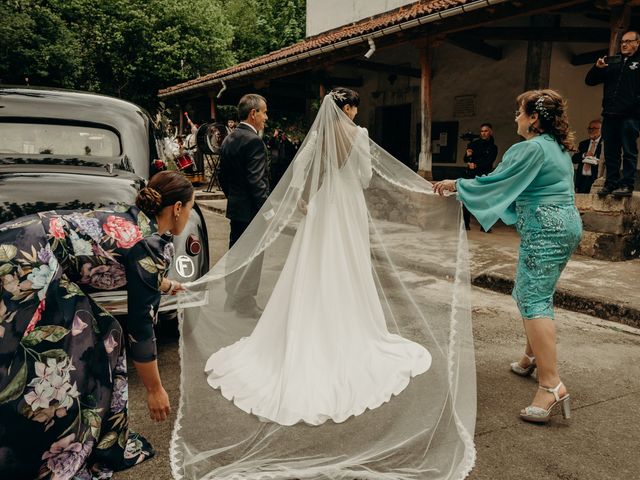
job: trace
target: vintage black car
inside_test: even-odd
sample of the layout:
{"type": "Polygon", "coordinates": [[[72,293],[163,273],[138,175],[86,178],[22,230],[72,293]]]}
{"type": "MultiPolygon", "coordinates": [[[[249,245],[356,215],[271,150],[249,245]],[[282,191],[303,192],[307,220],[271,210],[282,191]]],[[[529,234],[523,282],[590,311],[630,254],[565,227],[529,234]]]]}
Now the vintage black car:
{"type": "MultiPolygon", "coordinates": [[[[141,108],[131,103],[111,97],[88,93],[62,90],[0,87],[0,224],[19,217],[41,211],[61,209],[93,209],[116,203],[133,204],[138,190],[154,171],[153,162],[157,157],[155,140],[150,116],[141,108]]],[[[174,238],[176,256],[169,277],[184,283],[195,280],[205,273],[209,267],[207,231],[201,210],[195,204],[188,226],[181,235],[174,238]]],[[[126,291],[95,293],[94,298],[110,311],[117,314],[126,312],[126,291]]],[[[173,297],[163,297],[160,311],[174,311],[173,297]]]]}

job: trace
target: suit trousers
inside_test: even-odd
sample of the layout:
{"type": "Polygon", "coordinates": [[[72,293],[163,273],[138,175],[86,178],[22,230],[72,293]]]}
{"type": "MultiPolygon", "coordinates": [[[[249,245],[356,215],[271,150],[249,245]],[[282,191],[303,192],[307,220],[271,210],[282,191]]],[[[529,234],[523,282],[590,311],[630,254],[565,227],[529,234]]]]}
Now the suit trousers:
{"type": "MultiPolygon", "coordinates": [[[[228,309],[241,310],[250,310],[256,306],[256,302],[255,297],[258,291],[263,261],[263,254],[260,254],[247,265],[231,273],[226,276],[225,285],[227,293],[227,298],[225,305],[228,309]]],[[[246,222],[230,220],[230,231],[229,248],[231,249],[250,224],[246,222]]]]}
{"type": "Polygon", "coordinates": [[[637,141],[640,131],[640,119],[619,116],[605,115],[603,120],[602,129],[602,137],[604,142],[606,174],[605,182],[606,186],[613,188],[627,186],[633,188],[634,186],[637,169],[637,164],[638,152],[637,141]],[[620,161],[622,153],[622,177],[620,174],[620,161]]]}

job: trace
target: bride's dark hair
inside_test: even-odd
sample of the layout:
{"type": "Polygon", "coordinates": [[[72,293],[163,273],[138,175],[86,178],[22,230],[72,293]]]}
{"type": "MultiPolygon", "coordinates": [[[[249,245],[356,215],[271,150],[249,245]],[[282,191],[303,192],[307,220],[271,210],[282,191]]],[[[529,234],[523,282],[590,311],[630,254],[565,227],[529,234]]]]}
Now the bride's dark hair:
{"type": "Polygon", "coordinates": [[[346,105],[349,105],[353,107],[358,107],[360,103],[360,99],[359,95],[356,91],[343,87],[336,87],[329,93],[332,97],[337,106],[341,109],[346,105]]]}

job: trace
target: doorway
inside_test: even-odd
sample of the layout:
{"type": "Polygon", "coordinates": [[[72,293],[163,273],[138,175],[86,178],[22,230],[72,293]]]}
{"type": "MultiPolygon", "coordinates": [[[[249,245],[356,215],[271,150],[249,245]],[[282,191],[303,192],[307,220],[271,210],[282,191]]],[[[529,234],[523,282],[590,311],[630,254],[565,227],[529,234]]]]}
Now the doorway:
{"type": "Polygon", "coordinates": [[[376,107],[376,141],[388,152],[407,166],[415,171],[417,167],[411,157],[411,104],[376,107]]]}

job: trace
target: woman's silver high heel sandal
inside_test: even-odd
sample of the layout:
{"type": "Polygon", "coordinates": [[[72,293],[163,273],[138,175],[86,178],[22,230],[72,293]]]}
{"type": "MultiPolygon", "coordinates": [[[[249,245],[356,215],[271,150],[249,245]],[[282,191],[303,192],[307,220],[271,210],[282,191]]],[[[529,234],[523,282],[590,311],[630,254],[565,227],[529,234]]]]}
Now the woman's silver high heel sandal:
{"type": "Polygon", "coordinates": [[[518,362],[514,362],[510,364],[511,371],[516,374],[523,377],[527,377],[531,375],[534,371],[536,369],[535,356],[528,356],[525,352],[524,356],[529,360],[529,365],[524,368],[520,366],[518,362]]]}
{"type": "Polygon", "coordinates": [[[557,405],[561,405],[562,414],[565,419],[569,419],[571,417],[570,404],[570,395],[567,393],[561,398],[558,393],[562,385],[561,381],[555,388],[549,388],[541,386],[538,387],[554,395],[555,401],[546,409],[530,405],[520,412],[520,416],[522,420],[535,423],[547,423],[550,419],[553,408],[557,405]]]}

